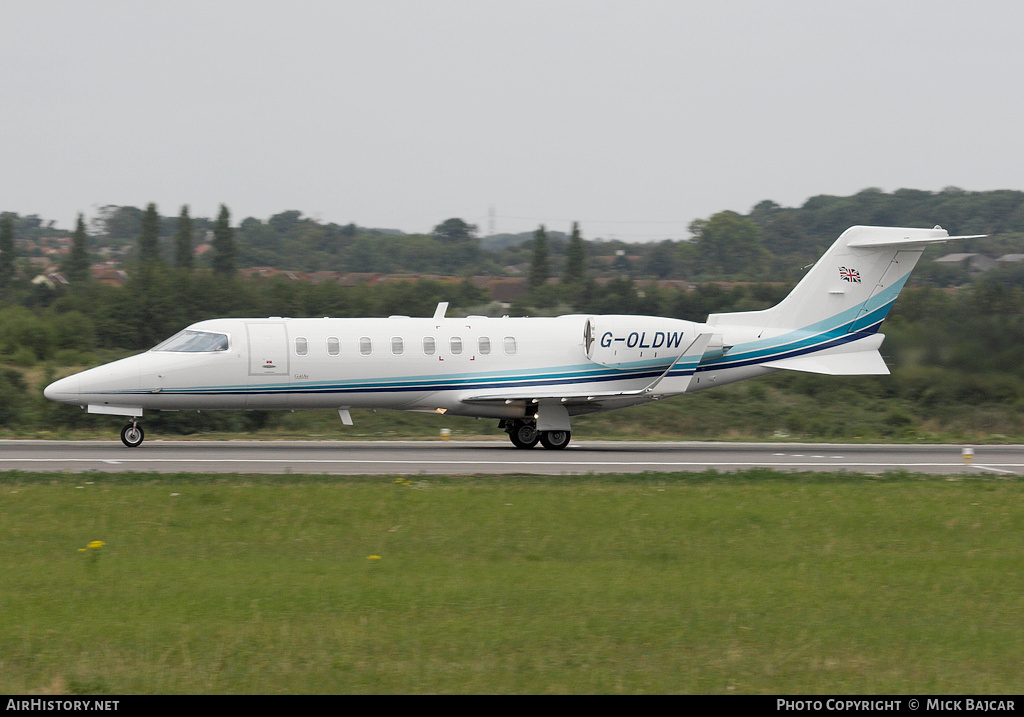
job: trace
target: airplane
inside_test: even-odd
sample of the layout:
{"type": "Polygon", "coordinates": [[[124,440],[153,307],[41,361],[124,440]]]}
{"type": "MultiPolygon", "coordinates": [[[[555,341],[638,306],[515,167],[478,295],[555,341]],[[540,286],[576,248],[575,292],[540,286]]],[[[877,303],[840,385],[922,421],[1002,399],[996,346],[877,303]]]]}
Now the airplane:
{"type": "Polygon", "coordinates": [[[553,317],[447,317],[447,302],[439,303],[433,317],[345,318],[225,318],[196,322],[148,351],[57,380],[43,390],[47,399],[82,406],[90,413],[127,416],[120,438],[126,447],[138,447],[145,438],[139,420],[145,410],[278,409],[336,408],[344,425],[352,425],[350,409],[389,409],[497,419],[516,448],[564,449],[570,442],[572,417],[663,400],[785,370],[832,375],[874,375],[890,373],[879,351],[884,335],[877,332],[926,246],[955,239],[942,229],[855,226],[845,231],[780,303],[764,310],[709,314],[705,323],[651,316],[578,314],[553,317]]]}

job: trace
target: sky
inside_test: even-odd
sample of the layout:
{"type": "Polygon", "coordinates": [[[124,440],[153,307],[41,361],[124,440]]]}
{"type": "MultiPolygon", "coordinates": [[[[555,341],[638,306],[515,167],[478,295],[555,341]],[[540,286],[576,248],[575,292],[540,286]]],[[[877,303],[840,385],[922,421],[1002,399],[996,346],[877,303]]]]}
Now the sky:
{"type": "Polygon", "coordinates": [[[863,189],[1024,189],[1024,4],[1007,0],[757,0],[323,0],[147,0],[4,0],[0,13],[0,210],[40,216],[70,230],[80,212],[90,219],[104,205],[156,206],[169,217],[188,204],[192,215],[214,217],[224,203],[235,223],[295,209],[320,221],[424,233],[451,216],[478,225],[481,234],[568,229],[578,220],[584,237],[644,241],[686,238],[689,223],[728,209],[745,214],[762,199],[799,207],[812,195],[851,195],[863,189]]]}

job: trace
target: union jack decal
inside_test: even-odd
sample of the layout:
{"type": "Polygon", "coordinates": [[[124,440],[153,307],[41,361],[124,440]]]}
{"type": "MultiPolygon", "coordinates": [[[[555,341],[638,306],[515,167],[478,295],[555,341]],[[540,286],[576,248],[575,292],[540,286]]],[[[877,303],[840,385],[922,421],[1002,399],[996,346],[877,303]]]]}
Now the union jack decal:
{"type": "Polygon", "coordinates": [[[861,279],[859,271],[845,267],[839,267],[840,276],[842,280],[853,283],[861,283],[861,279]]]}

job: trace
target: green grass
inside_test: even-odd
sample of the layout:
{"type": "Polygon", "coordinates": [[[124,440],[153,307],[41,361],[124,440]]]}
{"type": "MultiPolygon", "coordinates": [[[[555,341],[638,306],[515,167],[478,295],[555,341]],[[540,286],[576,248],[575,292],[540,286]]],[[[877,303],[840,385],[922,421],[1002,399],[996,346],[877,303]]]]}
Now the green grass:
{"type": "Polygon", "coordinates": [[[1024,509],[1019,480],[977,478],[960,480],[912,476],[790,475],[758,471],[738,474],[407,479],[311,477],[0,474],[0,693],[1018,693],[1022,688],[1024,613],[1024,509]]]}

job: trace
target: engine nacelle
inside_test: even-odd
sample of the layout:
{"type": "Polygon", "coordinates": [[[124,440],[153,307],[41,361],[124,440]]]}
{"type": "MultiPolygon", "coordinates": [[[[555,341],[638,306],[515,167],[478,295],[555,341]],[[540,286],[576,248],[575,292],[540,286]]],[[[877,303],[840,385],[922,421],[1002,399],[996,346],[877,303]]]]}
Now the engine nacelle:
{"type": "Polygon", "coordinates": [[[698,335],[700,324],[684,320],[657,317],[614,315],[588,317],[585,327],[584,336],[587,355],[592,361],[611,368],[628,368],[638,362],[662,361],[668,364],[681,354],[698,335]]]}

